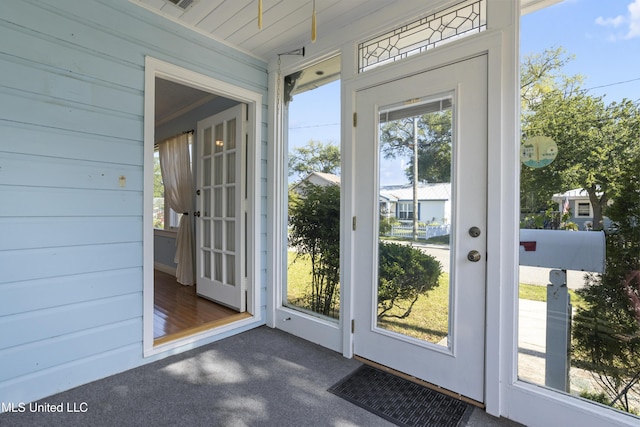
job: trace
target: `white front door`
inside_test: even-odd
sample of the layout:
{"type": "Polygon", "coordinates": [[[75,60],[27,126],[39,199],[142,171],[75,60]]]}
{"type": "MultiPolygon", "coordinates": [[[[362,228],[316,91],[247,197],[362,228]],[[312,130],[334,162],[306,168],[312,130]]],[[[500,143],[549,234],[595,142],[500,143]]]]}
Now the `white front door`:
{"type": "Polygon", "coordinates": [[[244,157],[246,153],[244,148],[246,131],[244,121],[246,105],[240,104],[225,111],[198,122],[197,127],[197,185],[196,240],[197,294],[242,312],[246,311],[245,254],[246,213],[246,172],[244,157]]]}
{"type": "Polygon", "coordinates": [[[484,370],[487,166],[487,56],[480,56],[356,92],[357,123],[355,155],[358,171],[355,175],[355,235],[354,332],[353,341],[355,354],[481,402],[484,398],[484,370]],[[431,256],[443,266],[438,286],[428,274],[434,270],[431,256]]]}

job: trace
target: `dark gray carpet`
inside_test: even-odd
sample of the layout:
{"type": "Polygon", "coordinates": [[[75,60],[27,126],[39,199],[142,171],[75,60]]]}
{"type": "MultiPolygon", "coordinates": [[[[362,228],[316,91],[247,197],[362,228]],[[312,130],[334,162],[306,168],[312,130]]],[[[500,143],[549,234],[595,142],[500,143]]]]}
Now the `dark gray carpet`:
{"type": "Polygon", "coordinates": [[[423,426],[428,427],[457,427],[466,423],[473,410],[472,406],[459,400],[427,388],[415,383],[367,365],[363,365],[354,372],[330,388],[331,392],[400,426],[409,427],[423,426]]]}
{"type": "MultiPolygon", "coordinates": [[[[328,388],[361,366],[360,362],[344,358],[339,354],[281,331],[262,326],[223,340],[45,398],[39,402],[86,409],[86,412],[41,413],[37,412],[11,413],[0,414],[0,426],[20,427],[49,426],[234,426],[277,426],[388,427],[394,424],[329,392],[328,388]]],[[[510,426],[513,424],[489,416],[483,411],[476,408],[467,426],[510,426]]]]}
{"type": "Polygon", "coordinates": [[[40,403],[80,405],[86,403],[86,413],[42,413],[34,412],[0,414],[0,426],[84,426],[296,426],[370,426],[374,427],[391,426],[388,422],[328,392],[330,386],[361,365],[358,361],[346,359],[339,354],[283,332],[265,327],[261,327],[241,334],[43,399],[40,403]]]}

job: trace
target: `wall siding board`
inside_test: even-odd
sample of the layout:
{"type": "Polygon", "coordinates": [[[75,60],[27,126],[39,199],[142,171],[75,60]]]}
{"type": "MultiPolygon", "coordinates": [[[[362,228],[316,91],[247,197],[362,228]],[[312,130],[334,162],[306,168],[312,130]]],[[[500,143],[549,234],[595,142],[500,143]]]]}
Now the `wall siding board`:
{"type": "Polygon", "coordinates": [[[7,87],[34,94],[46,94],[52,98],[74,102],[79,104],[141,116],[143,112],[144,93],[103,81],[86,78],[50,67],[15,57],[0,54],[0,67],[3,71],[3,79],[0,85],[7,87]]]}
{"type": "MultiPolygon", "coordinates": [[[[94,79],[101,80],[133,89],[141,89],[144,83],[143,63],[136,65],[129,63],[123,63],[115,58],[100,56],[95,51],[89,52],[80,50],[76,47],[63,44],[59,40],[51,38],[30,28],[16,25],[4,20],[0,16],[0,40],[11,40],[11,43],[4,43],[2,47],[4,53],[22,59],[40,63],[60,70],[71,75],[90,76],[94,79]]],[[[13,7],[22,2],[16,2],[13,7]]],[[[37,29],[39,22],[34,25],[37,29]]]]}
{"type": "Polygon", "coordinates": [[[143,173],[141,166],[106,164],[74,160],[60,159],[52,159],[47,157],[15,154],[4,154],[0,160],[0,178],[3,185],[52,187],[82,189],[118,190],[138,189],[142,187],[143,173]],[[120,177],[125,177],[121,187],[120,177]]]}
{"type": "Polygon", "coordinates": [[[41,340],[53,338],[80,331],[111,324],[139,317],[137,308],[142,305],[142,292],[104,299],[94,300],[87,302],[18,314],[0,318],[0,328],[3,332],[4,348],[8,349],[12,347],[41,340]]]}
{"type": "Polygon", "coordinates": [[[88,357],[116,348],[130,345],[139,341],[143,329],[139,319],[131,319],[125,321],[80,331],[23,345],[10,348],[0,352],[0,366],[11,366],[16,368],[9,370],[0,370],[0,382],[24,375],[37,372],[63,363],[88,357]]]}
{"type": "MultiPolygon", "coordinates": [[[[114,270],[142,266],[142,242],[110,244],[33,249],[13,251],[0,251],[0,283],[47,278],[94,272],[114,270]]],[[[137,307],[136,311],[140,312],[142,307],[137,307]]]]}
{"type": "MultiPolygon", "coordinates": [[[[35,125],[15,123],[0,120],[0,130],[3,136],[0,140],[0,152],[9,153],[20,153],[57,158],[96,161],[107,163],[116,163],[126,165],[135,165],[139,166],[143,164],[143,141],[135,141],[107,136],[102,136],[45,127],[40,124],[35,125]]],[[[3,178],[0,174],[0,184],[4,183],[3,178]]]]}
{"type": "Polygon", "coordinates": [[[52,98],[4,88],[0,88],[0,96],[4,100],[0,105],[0,119],[21,123],[25,123],[99,135],[142,141],[143,135],[142,116],[128,115],[111,110],[107,110],[52,98]]]}
{"type": "Polygon", "coordinates": [[[135,216],[129,217],[59,217],[55,218],[43,217],[22,217],[0,218],[0,251],[60,247],[82,245],[94,245],[142,241],[143,229],[142,218],[135,216]]]}
{"type": "MultiPolygon", "coordinates": [[[[28,402],[192,348],[188,345],[143,359],[143,193],[144,63],[147,55],[259,93],[267,100],[267,64],[160,17],[126,0],[24,0],[6,3],[0,16],[0,66],[3,76],[0,82],[0,201],[0,325],[3,332],[0,351],[0,401],[28,402]],[[126,186],[120,187],[119,176],[126,176],[126,186]]],[[[266,104],[262,105],[263,119],[260,223],[264,227],[266,216],[266,122],[268,117],[266,104]]],[[[260,232],[260,275],[261,313],[264,320],[266,277],[266,233],[260,232]]],[[[237,332],[230,331],[200,340],[200,344],[214,341],[237,332]]],[[[247,330],[265,323],[260,320],[237,330],[247,330]]]]}
{"type": "Polygon", "coordinates": [[[143,195],[141,191],[73,189],[4,186],[0,183],[0,217],[76,217],[105,216],[131,216],[142,215],[143,201],[143,195]]]}
{"type": "Polygon", "coordinates": [[[88,49],[93,48],[90,42],[99,31],[102,44],[101,51],[118,58],[124,58],[127,62],[137,63],[142,59],[140,55],[151,54],[161,59],[175,57],[175,52],[182,51],[191,69],[197,67],[206,73],[213,72],[244,87],[256,88],[256,82],[265,80],[261,78],[256,80],[257,74],[261,74],[266,66],[263,62],[255,58],[235,52],[232,48],[216,43],[205,37],[180,26],[172,24],[152,13],[127,2],[91,2],[78,3],[72,0],[39,1],[37,6],[48,10],[68,22],[69,28],[52,28],[57,38],[73,45],[78,45],[88,49]],[[149,38],[150,34],[157,35],[164,43],[153,42],[154,38],[149,38]],[[171,33],[172,37],[166,37],[167,32],[171,33]],[[102,22],[110,22],[107,27],[102,22]]]}
{"type": "Polygon", "coordinates": [[[2,297],[0,301],[0,316],[7,316],[23,312],[27,312],[112,297],[142,291],[142,269],[138,267],[117,270],[78,274],[53,278],[48,278],[0,284],[0,293],[2,297]],[[24,298],[25,294],[39,296],[36,298],[24,298]]]}
{"type": "Polygon", "coordinates": [[[140,356],[140,345],[133,344],[128,346],[117,348],[85,358],[79,360],[75,360],[47,369],[11,379],[0,383],[0,401],[9,402],[30,402],[43,397],[41,390],[46,389],[51,394],[67,390],[87,382],[87,378],[100,379],[141,365],[143,362],[140,356]]]}

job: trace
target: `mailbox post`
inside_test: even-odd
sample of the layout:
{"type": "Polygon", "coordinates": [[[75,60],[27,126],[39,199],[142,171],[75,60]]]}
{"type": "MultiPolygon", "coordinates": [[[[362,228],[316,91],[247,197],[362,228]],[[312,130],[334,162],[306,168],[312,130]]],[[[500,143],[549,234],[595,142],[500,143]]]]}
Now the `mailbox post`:
{"type": "Polygon", "coordinates": [[[570,368],[571,318],[572,309],[566,281],[566,270],[573,270],[603,273],[605,266],[605,236],[603,232],[541,230],[521,229],[520,234],[520,265],[551,268],[547,293],[545,372],[545,385],[560,390],[570,392],[569,372],[570,368]]]}

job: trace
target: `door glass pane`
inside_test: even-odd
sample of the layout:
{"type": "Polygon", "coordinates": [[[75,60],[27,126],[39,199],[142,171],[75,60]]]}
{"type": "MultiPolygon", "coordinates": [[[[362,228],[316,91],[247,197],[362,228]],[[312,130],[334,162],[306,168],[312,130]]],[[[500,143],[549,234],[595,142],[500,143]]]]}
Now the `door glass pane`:
{"type": "Polygon", "coordinates": [[[206,186],[210,186],[211,184],[211,158],[209,157],[203,159],[203,185],[206,186]]]}
{"type": "Polygon", "coordinates": [[[223,159],[222,155],[216,155],[216,157],[214,157],[214,183],[215,185],[219,185],[223,183],[223,159]]]}
{"type": "Polygon", "coordinates": [[[213,208],[214,212],[213,216],[217,218],[218,218],[222,217],[223,207],[223,200],[222,195],[223,189],[221,188],[216,188],[214,189],[214,193],[213,208]]]}
{"type": "Polygon", "coordinates": [[[227,144],[228,142],[226,149],[229,150],[235,149],[236,145],[236,121],[237,120],[233,119],[227,122],[227,144]]]}
{"type": "Polygon", "coordinates": [[[208,251],[202,251],[203,262],[204,266],[203,277],[209,279],[211,279],[211,253],[208,251]]]}
{"type": "Polygon", "coordinates": [[[234,152],[230,152],[232,153],[227,154],[226,158],[227,168],[227,183],[235,183],[236,173],[236,163],[235,165],[236,159],[236,153],[234,152]]]}
{"type": "Polygon", "coordinates": [[[212,147],[213,143],[212,138],[212,131],[211,127],[207,127],[204,131],[204,135],[203,139],[204,144],[203,151],[204,155],[207,156],[212,154],[212,147]]]}
{"type": "Polygon", "coordinates": [[[214,226],[213,231],[214,244],[214,248],[217,250],[222,250],[222,221],[215,221],[213,222],[214,226]]]}
{"type": "Polygon", "coordinates": [[[222,281],[222,254],[218,252],[214,253],[214,267],[213,265],[214,273],[214,280],[218,281],[222,281]]]}
{"type": "Polygon", "coordinates": [[[211,189],[207,188],[202,191],[203,197],[202,213],[203,217],[207,218],[211,216],[211,189]]]}
{"type": "Polygon", "coordinates": [[[231,252],[235,251],[235,221],[231,220],[232,221],[226,221],[226,250],[231,252]]]}
{"type": "Polygon", "coordinates": [[[224,139],[224,129],[223,124],[219,124],[215,126],[215,134],[214,151],[215,153],[219,153],[223,151],[225,142],[224,139]]]}
{"type": "Polygon", "coordinates": [[[235,261],[235,256],[231,255],[227,255],[225,256],[226,262],[226,284],[228,285],[235,286],[236,282],[235,261]]]}
{"type": "Polygon", "coordinates": [[[612,2],[585,0],[578,4],[563,2],[561,7],[542,8],[521,17],[521,59],[520,224],[518,299],[518,379],[565,394],[581,397],[636,416],[640,413],[640,105],[640,82],[638,78],[636,57],[625,53],[640,50],[640,39],[632,37],[634,25],[632,9],[638,2],[625,1],[618,15],[611,10],[612,2]],[[560,37],[563,41],[562,47],[545,44],[560,37]],[[590,16],[580,15],[587,8],[593,12],[590,16]]]}
{"type": "Polygon", "coordinates": [[[211,221],[209,220],[203,219],[202,222],[202,231],[203,235],[202,238],[203,243],[203,247],[209,249],[211,248],[211,221]]]}
{"type": "Polygon", "coordinates": [[[235,187],[227,187],[226,190],[226,215],[227,217],[231,217],[235,216],[235,187]]]}
{"type": "Polygon", "coordinates": [[[450,300],[451,288],[450,237],[453,233],[452,212],[452,96],[448,95],[431,99],[415,100],[381,109],[379,135],[379,175],[378,236],[377,326],[385,330],[447,347],[450,334],[450,300]]]}
{"type": "Polygon", "coordinates": [[[283,305],[296,310],[333,322],[339,318],[340,302],[340,84],[340,57],[335,57],[299,72],[285,77],[285,106],[288,116],[288,175],[285,180],[288,192],[286,235],[283,240],[289,246],[284,264],[286,278],[283,284],[283,305]]]}

